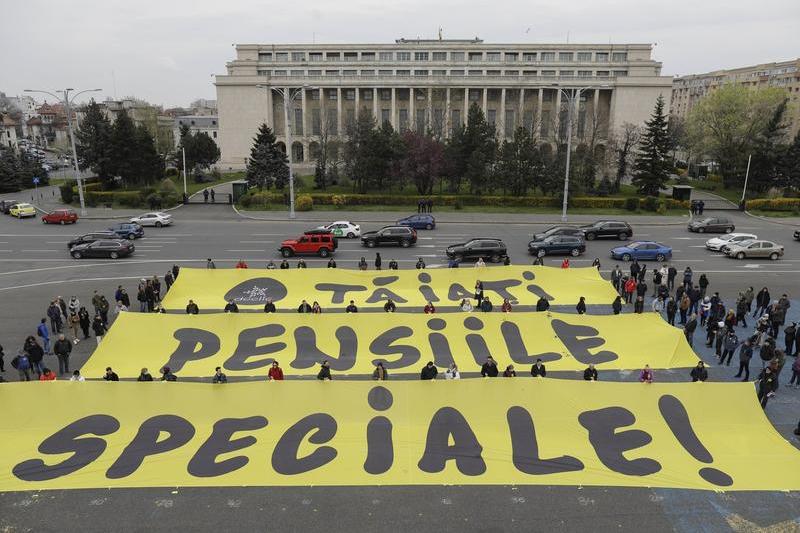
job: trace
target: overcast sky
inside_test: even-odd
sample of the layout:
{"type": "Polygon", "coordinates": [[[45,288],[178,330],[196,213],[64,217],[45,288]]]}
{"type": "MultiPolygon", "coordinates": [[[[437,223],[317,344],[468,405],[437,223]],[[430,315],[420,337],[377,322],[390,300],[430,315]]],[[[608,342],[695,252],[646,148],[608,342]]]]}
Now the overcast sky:
{"type": "Polygon", "coordinates": [[[488,43],[564,42],[581,43],[656,43],[654,57],[663,63],[663,75],[685,74],[800,57],[800,0],[659,0],[574,0],[570,1],[514,0],[477,1],[471,0],[311,0],[288,2],[246,0],[106,0],[102,2],[83,0],[3,0],[0,36],[0,90],[13,97],[24,89],[102,88],[104,97],[136,96],[164,106],[186,105],[195,98],[215,98],[212,74],[225,73],[225,63],[235,57],[232,43],[391,43],[396,38],[435,38],[440,25],[445,38],[481,38],[488,43]]]}

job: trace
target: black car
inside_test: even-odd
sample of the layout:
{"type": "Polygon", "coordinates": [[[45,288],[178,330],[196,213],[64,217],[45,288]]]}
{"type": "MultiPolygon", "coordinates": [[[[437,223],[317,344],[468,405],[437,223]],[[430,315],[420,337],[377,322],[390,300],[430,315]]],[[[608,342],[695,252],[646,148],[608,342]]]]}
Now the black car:
{"type": "Polygon", "coordinates": [[[795,230],[793,234],[794,239],[800,241],[800,230],[795,230]]]}
{"type": "Polygon", "coordinates": [[[75,246],[83,244],[88,244],[100,240],[113,240],[118,239],[117,235],[111,231],[97,231],[74,238],[67,243],[67,247],[71,249],[75,246]]]}
{"type": "Polygon", "coordinates": [[[735,226],[728,218],[705,218],[703,219],[690,222],[687,228],[690,232],[705,233],[730,233],[735,230],[735,226]]]}
{"type": "Polygon", "coordinates": [[[571,255],[575,257],[585,252],[586,248],[585,242],[582,237],[556,235],[552,235],[540,240],[531,241],[528,245],[528,250],[530,254],[540,257],[547,255],[571,255]]]}
{"type": "Polygon", "coordinates": [[[589,225],[581,226],[581,229],[586,240],[594,240],[597,238],[615,238],[624,241],[633,236],[633,229],[628,223],[621,221],[605,220],[601,220],[589,225]]]}
{"type": "Polygon", "coordinates": [[[548,237],[556,235],[561,236],[571,236],[583,238],[583,232],[579,227],[558,225],[556,226],[551,226],[543,232],[534,234],[532,238],[533,241],[541,241],[548,237]]]}
{"type": "Polygon", "coordinates": [[[18,200],[4,200],[0,201],[0,211],[4,214],[9,214],[10,208],[14,205],[18,203],[22,203],[18,200]]]}
{"type": "Polygon", "coordinates": [[[507,249],[502,240],[494,238],[476,238],[463,243],[455,244],[447,247],[446,252],[447,257],[451,259],[464,260],[473,260],[482,259],[497,263],[504,259],[507,255],[507,249]]]}
{"type": "Polygon", "coordinates": [[[361,242],[363,246],[370,247],[388,245],[408,247],[416,243],[417,239],[417,232],[412,228],[404,226],[388,226],[376,231],[371,231],[363,233],[361,237],[361,242]]]}
{"type": "Polygon", "coordinates": [[[91,243],[75,245],[70,251],[71,256],[76,259],[87,258],[108,258],[115,259],[127,256],[133,253],[135,249],[134,244],[130,242],[119,240],[98,240],[91,243]]]}

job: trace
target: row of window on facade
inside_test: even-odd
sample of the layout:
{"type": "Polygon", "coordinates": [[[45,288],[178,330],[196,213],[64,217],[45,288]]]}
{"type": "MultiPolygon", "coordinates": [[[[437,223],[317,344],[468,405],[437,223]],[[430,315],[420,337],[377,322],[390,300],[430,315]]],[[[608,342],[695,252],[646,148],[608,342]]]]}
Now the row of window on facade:
{"type": "Polygon", "coordinates": [[[585,70],[538,70],[469,70],[453,69],[449,70],[443,69],[377,69],[363,69],[359,70],[353,69],[311,69],[307,70],[299,69],[277,69],[273,70],[265,69],[258,69],[256,74],[260,76],[293,77],[316,76],[386,76],[413,76],[417,77],[438,76],[502,76],[510,77],[527,76],[552,77],[576,77],[580,78],[603,77],[624,77],[628,75],[628,70],[599,71],[585,70]]]}
{"type": "Polygon", "coordinates": [[[625,62],[629,59],[627,52],[525,52],[513,51],[509,52],[487,51],[466,52],[460,51],[413,51],[353,52],[258,52],[258,61],[269,62],[291,62],[354,61],[408,61],[461,62],[465,61],[510,62],[574,62],[625,62]]]}
{"type": "MultiPolygon", "coordinates": [[[[326,101],[338,101],[340,90],[344,100],[352,101],[356,100],[356,91],[360,91],[359,98],[365,101],[372,101],[374,92],[376,92],[379,100],[388,101],[392,100],[392,89],[383,88],[379,89],[360,89],[350,88],[344,89],[329,88],[325,89],[306,89],[306,96],[315,101],[320,100],[323,93],[326,101]]],[[[502,93],[500,89],[460,89],[467,90],[468,101],[475,102],[481,101],[484,90],[488,101],[496,101],[500,100],[502,93]]],[[[413,90],[415,100],[424,101],[428,99],[428,92],[424,89],[396,89],[395,98],[399,101],[408,101],[413,90]]],[[[555,100],[558,89],[543,88],[542,93],[542,101],[547,102],[555,100]]],[[[516,103],[519,98],[519,89],[508,89],[506,93],[506,103],[516,103]]],[[[581,102],[585,102],[587,98],[587,91],[581,94],[581,102]]],[[[531,94],[531,89],[528,89],[528,94],[531,94]]],[[[452,97],[453,101],[458,98],[452,97]]],[[[442,89],[433,89],[440,91],[442,89]]]]}

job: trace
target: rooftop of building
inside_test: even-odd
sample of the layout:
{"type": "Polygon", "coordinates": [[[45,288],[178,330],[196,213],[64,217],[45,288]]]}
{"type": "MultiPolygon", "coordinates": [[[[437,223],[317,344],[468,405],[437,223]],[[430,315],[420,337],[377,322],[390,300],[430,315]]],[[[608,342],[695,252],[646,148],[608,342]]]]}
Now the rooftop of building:
{"type": "Polygon", "coordinates": [[[732,75],[752,72],[771,71],[794,68],[795,70],[785,72],[787,73],[796,72],[800,67],[800,58],[787,60],[763,63],[726,69],[719,69],[703,73],[697,73],[674,77],[676,81],[696,79],[700,78],[723,77],[732,75]]]}

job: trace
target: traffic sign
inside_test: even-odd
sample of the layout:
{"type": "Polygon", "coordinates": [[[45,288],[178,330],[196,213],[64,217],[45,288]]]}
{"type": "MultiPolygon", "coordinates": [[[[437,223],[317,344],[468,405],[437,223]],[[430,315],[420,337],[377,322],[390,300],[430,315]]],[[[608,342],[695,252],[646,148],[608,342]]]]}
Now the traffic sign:
{"type": "Polygon", "coordinates": [[[40,182],[40,178],[38,177],[33,177],[33,183],[34,185],[38,185],[40,182]]]}

